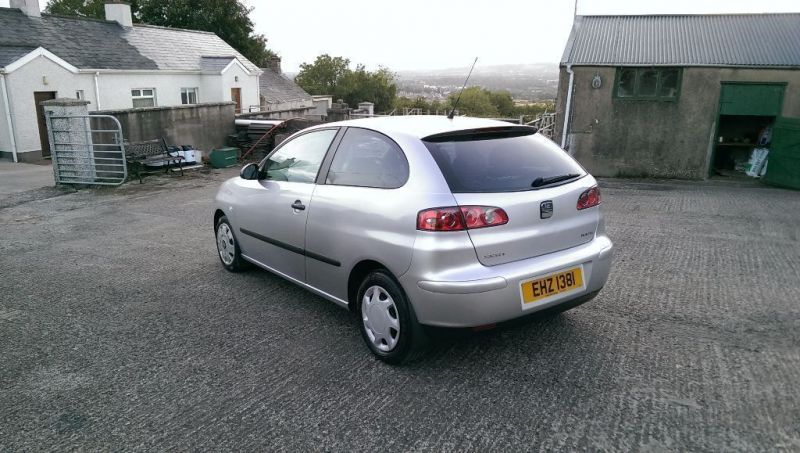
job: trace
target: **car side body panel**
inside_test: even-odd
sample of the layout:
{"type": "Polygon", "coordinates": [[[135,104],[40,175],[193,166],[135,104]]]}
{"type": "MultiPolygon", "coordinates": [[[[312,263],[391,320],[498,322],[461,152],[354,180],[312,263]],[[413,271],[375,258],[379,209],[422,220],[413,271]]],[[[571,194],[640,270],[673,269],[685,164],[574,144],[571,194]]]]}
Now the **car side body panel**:
{"type": "Polygon", "coordinates": [[[455,204],[455,200],[427,151],[416,139],[396,134],[386,134],[402,148],[409,164],[409,179],[402,187],[389,189],[318,184],[313,194],[306,231],[306,256],[307,281],[311,285],[344,300],[348,297],[348,281],[350,273],[357,264],[366,260],[378,262],[396,276],[403,275],[410,266],[416,237],[416,216],[419,211],[430,207],[455,204]]]}

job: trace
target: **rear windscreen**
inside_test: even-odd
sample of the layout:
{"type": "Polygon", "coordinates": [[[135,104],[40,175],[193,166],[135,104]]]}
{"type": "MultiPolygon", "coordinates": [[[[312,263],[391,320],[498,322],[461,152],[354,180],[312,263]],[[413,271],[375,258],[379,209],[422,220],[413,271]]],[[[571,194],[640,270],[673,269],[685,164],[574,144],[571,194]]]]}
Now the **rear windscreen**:
{"type": "Polygon", "coordinates": [[[542,181],[569,175],[575,175],[557,183],[566,183],[585,175],[583,168],[564,151],[547,138],[537,134],[507,137],[488,136],[484,139],[474,136],[467,140],[456,138],[449,141],[424,141],[443,174],[452,192],[456,193],[495,192],[509,192],[535,189],[542,181]],[[536,178],[542,178],[535,184],[536,178]]]}

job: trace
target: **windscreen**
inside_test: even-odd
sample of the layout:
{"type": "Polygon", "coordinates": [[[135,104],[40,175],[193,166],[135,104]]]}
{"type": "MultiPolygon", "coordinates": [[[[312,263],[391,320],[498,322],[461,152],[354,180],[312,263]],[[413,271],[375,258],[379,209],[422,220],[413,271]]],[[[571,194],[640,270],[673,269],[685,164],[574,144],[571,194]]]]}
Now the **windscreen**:
{"type": "Polygon", "coordinates": [[[437,163],[453,193],[480,193],[525,191],[569,182],[586,175],[582,167],[564,151],[548,139],[538,134],[518,135],[507,137],[502,136],[473,134],[466,139],[455,137],[447,140],[423,141],[437,163]]]}

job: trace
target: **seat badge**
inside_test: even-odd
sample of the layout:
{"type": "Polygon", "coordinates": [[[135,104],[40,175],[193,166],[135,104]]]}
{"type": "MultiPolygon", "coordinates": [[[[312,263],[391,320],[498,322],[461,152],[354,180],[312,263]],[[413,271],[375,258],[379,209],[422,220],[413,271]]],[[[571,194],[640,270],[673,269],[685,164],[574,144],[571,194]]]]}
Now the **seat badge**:
{"type": "Polygon", "coordinates": [[[553,201],[551,200],[541,202],[540,207],[540,215],[541,219],[547,219],[552,217],[553,211],[553,201]]]}

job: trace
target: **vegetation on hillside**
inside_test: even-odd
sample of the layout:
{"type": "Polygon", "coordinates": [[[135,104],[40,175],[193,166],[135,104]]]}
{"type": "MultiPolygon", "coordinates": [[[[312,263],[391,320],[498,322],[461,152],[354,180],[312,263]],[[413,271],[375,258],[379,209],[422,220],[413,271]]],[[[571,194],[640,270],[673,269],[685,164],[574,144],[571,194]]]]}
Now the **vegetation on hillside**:
{"type": "MultiPolygon", "coordinates": [[[[312,95],[331,95],[336,99],[343,99],[350,107],[354,107],[360,102],[368,101],[375,103],[375,112],[385,114],[393,111],[397,114],[405,114],[407,109],[414,109],[423,114],[443,114],[451,109],[455,103],[460,90],[450,93],[446,100],[429,100],[421,96],[414,98],[396,96],[396,75],[386,68],[381,68],[376,71],[367,71],[363,65],[357,65],[354,70],[350,68],[350,60],[343,57],[324,54],[317,57],[313,63],[302,63],[300,71],[295,78],[295,82],[312,95]]],[[[545,111],[553,111],[553,104],[549,102],[531,103],[523,105],[516,105],[509,91],[503,90],[493,91],[481,87],[473,86],[465,89],[457,106],[460,115],[499,118],[518,118],[522,116],[527,122],[535,119],[536,115],[545,111]]]]}
{"type": "Polygon", "coordinates": [[[368,101],[374,103],[376,112],[387,112],[392,109],[396,95],[397,88],[394,82],[394,74],[386,68],[380,68],[376,71],[367,71],[363,65],[357,65],[355,69],[350,69],[350,60],[339,56],[333,57],[325,53],[317,57],[313,63],[303,63],[294,81],[311,95],[332,95],[335,100],[341,99],[353,108],[360,102],[368,101]]]}
{"type": "MultiPolygon", "coordinates": [[[[539,114],[546,111],[552,112],[554,107],[552,102],[531,103],[524,105],[516,105],[508,91],[493,91],[478,87],[468,87],[464,91],[458,104],[457,109],[460,115],[465,115],[479,117],[504,118],[518,118],[522,116],[525,121],[531,121],[539,114]]],[[[404,113],[404,109],[418,109],[423,113],[435,114],[452,109],[458,96],[458,91],[449,95],[446,101],[428,100],[421,96],[413,99],[406,97],[398,97],[395,101],[395,107],[398,113],[404,113]]]]}

